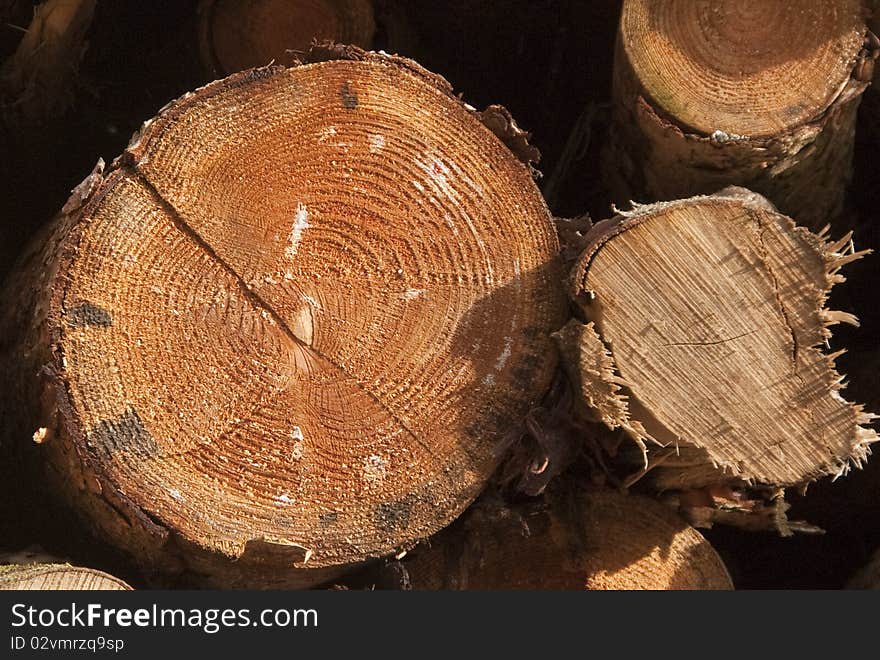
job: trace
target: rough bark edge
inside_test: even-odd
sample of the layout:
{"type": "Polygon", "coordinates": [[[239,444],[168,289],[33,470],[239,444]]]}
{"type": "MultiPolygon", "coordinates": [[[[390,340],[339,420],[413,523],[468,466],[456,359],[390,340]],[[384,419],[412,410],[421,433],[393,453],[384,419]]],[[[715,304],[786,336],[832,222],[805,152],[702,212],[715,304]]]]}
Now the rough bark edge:
{"type": "Polygon", "coordinates": [[[21,378],[12,391],[13,399],[2,401],[8,428],[1,433],[10,445],[7,450],[18,454],[23,443],[32,441],[41,445],[41,476],[49,482],[50,488],[67,506],[88,511],[101,510],[100,525],[87,524],[100,533],[105,527],[126,529],[123,539],[128,543],[127,550],[147,561],[167,540],[167,530],[157,527],[120,494],[104,488],[100,474],[95,472],[82,444],[70,442],[65,445],[53,439],[62,435],[69,438],[68,427],[78,433],[78,426],[64,426],[71,413],[64,386],[59,383],[58,374],[64,372],[65,360],[59,349],[50,327],[58,324],[57,314],[50,314],[50,306],[64,293],[56,284],[64,279],[71,258],[75,256],[84,212],[90,211],[114,184],[118,173],[103,178],[104,163],[100,160],[93,171],[73,192],[65,207],[69,212],[59,214],[36,235],[4,283],[4,289],[10,297],[9,312],[0,318],[5,339],[4,352],[12,348],[19,352],[21,378]]]}
{"type": "Polygon", "coordinates": [[[557,235],[561,247],[562,257],[567,272],[570,272],[586,245],[585,237],[594,224],[588,212],[579,216],[572,218],[553,217],[557,235]]]}
{"type": "MultiPolygon", "coordinates": [[[[743,188],[727,187],[717,194],[654,204],[634,205],[633,209],[596,224],[584,239],[587,245],[571,276],[569,284],[569,294],[576,304],[583,304],[585,297],[592,299],[596,295],[586,287],[586,275],[597,253],[612,238],[653,218],[655,213],[671,208],[698,205],[710,200],[738,204],[757,210],[776,213],[775,208],[764,198],[743,188]]],[[[825,286],[814,303],[821,335],[806,348],[819,349],[823,342],[831,337],[830,326],[842,322],[858,326],[858,320],[850,314],[827,309],[826,305],[832,286],[846,280],[839,272],[843,266],[869,254],[871,250],[855,251],[851,243],[852,231],[833,243],[828,238],[828,226],[817,235],[789,220],[792,230],[816,250],[826,267],[825,286]]],[[[855,418],[856,432],[848,455],[834,456],[811,473],[805,475],[802,482],[795,484],[766,484],[770,486],[801,486],[826,476],[831,476],[834,480],[846,474],[854,467],[862,468],[870,452],[870,445],[880,440],[875,430],[866,426],[879,416],[865,412],[864,405],[846,401],[855,418]]],[[[597,387],[602,389],[626,387],[626,382],[614,373],[613,356],[602,338],[590,327],[595,336],[590,343],[601,342],[607,357],[606,370],[599,370],[600,377],[608,380],[597,387]]],[[[839,393],[844,386],[844,377],[837,372],[835,361],[844,351],[823,354],[832,380],[829,384],[833,396],[842,398],[839,393]]],[[[711,460],[712,467],[750,486],[758,485],[752,478],[739,474],[735,465],[711,460]]],[[[633,476],[640,479],[652,467],[644,447],[644,438],[662,446],[660,442],[645,432],[643,438],[635,439],[646,460],[643,472],[633,476]]],[[[610,422],[603,417],[603,421],[610,426],[618,420],[611,415],[610,422]]],[[[627,417],[630,417],[627,400],[623,399],[627,417]]],[[[573,367],[572,359],[568,359],[565,364],[569,370],[573,367]]]]}
{"type": "MultiPolygon", "coordinates": [[[[36,335],[29,343],[31,347],[49,347],[40,369],[42,377],[41,410],[39,414],[47,431],[47,459],[45,467],[53,471],[56,490],[78,513],[89,512],[85,518],[99,536],[119,538],[119,533],[111,533],[112,526],[119,525],[130,530],[119,546],[140,565],[158,567],[174,574],[184,569],[180,557],[172,551],[171,536],[168,530],[145,512],[111,484],[97,460],[88,450],[88,444],[73,407],[67,381],[63,377],[67,364],[62,341],[63,321],[61,317],[64,299],[70,283],[70,273],[88,220],[105,197],[126,174],[125,170],[115,167],[105,174],[103,160],[99,160],[93,172],[73,190],[63,212],[56,220],[51,234],[53,242],[43,254],[44,263],[50,263],[55,269],[43,284],[47,302],[40,318],[35,320],[36,335]]],[[[28,273],[26,268],[15,272],[28,273]]]]}
{"type": "Polygon", "coordinates": [[[628,406],[629,397],[624,390],[628,385],[620,376],[610,351],[596,331],[594,323],[583,324],[576,319],[571,319],[564,327],[552,335],[558,346],[566,373],[575,390],[587,406],[586,416],[592,421],[601,421],[613,430],[622,429],[637,446],[642,454],[644,467],[648,467],[648,442],[660,445],[646,431],[641,423],[631,418],[628,406]]]}
{"type": "MultiPolygon", "coordinates": [[[[328,581],[359,565],[350,563],[326,567],[308,567],[308,550],[286,542],[274,544],[294,556],[289,563],[289,571],[270,561],[265,546],[243,544],[240,553],[225,553],[219,549],[208,550],[171,531],[114,486],[89,450],[70,397],[68,384],[63,377],[66,365],[62,340],[62,312],[72,264],[78,253],[82,235],[97,207],[124,177],[132,173],[117,160],[106,173],[101,159],[88,177],[74,189],[61,214],[45,227],[21,259],[4,286],[21,298],[16,308],[20,315],[12,327],[10,346],[23,347],[28,358],[23,373],[39,376],[25,383],[20,396],[34,408],[23,413],[35,425],[34,441],[41,445],[43,474],[55,496],[100,538],[108,539],[145,572],[146,579],[162,586],[177,580],[224,588],[304,588],[328,581]],[[27,276],[35,271],[43,273],[38,289],[32,291],[27,276]]],[[[21,430],[22,442],[32,429],[21,430]]]]}
{"type": "Polygon", "coordinates": [[[534,178],[542,176],[532,166],[540,160],[540,151],[529,142],[533,134],[523,130],[519,127],[509,111],[503,105],[491,104],[482,113],[463,101],[460,95],[456,95],[451,84],[442,76],[427,70],[414,60],[397,55],[390,55],[382,51],[367,51],[356,46],[327,42],[323,42],[314,45],[302,60],[303,64],[336,60],[364,61],[395,65],[403,68],[413,75],[422,79],[459,103],[461,107],[479,119],[514,155],[519,161],[527,165],[534,178]]]}
{"type": "Polygon", "coordinates": [[[596,464],[607,479],[624,490],[633,486],[655,468],[662,467],[706,465],[705,472],[719,473],[719,480],[738,482],[735,476],[726,474],[723,466],[714,465],[707,451],[701,447],[666,445],[652,435],[630,410],[630,401],[634,402],[641,414],[646,412],[633,395],[629,383],[621,377],[610,350],[597,332],[593,321],[585,325],[578,319],[571,319],[565,327],[552,335],[562,356],[563,367],[576,399],[571,405],[574,417],[579,424],[581,432],[580,440],[587,443],[596,464]],[[629,439],[636,449],[638,460],[624,462],[642,464],[639,470],[619,478],[605,463],[602,453],[612,457],[629,454],[625,449],[621,452],[622,439],[629,439]],[[595,424],[615,430],[620,429],[624,437],[594,431],[595,424]]]}
{"type": "MultiPolygon", "coordinates": [[[[620,30],[615,47],[614,88],[615,102],[623,104],[613,122],[612,133],[616,134],[615,142],[607,145],[602,154],[604,178],[619,202],[626,202],[637,191],[655,197],[684,197],[690,194],[711,192],[711,180],[721,178],[721,172],[735,171],[739,176],[715,183],[718,188],[728,182],[751,186],[766,194],[773,194],[788,214],[818,230],[827,220],[844,216],[846,200],[843,187],[827,197],[823,205],[806,205],[799,200],[811,187],[807,185],[792,186],[787,179],[802,180],[806,171],[802,162],[826,162],[831,168],[850,167],[856,112],[863,93],[869,85],[880,43],[866,27],[863,46],[855,56],[849,78],[842,81],[837,93],[831,96],[828,105],[813,118],[772,136],[754,137],[726,133],[719,130],[706,134],[684,127],[654,104],[638,80],[620,42],[620,30]],[[656,190],[670,187],[648,176],[638,161],[642,141],[652,145],[657,139],[670,139],[681,144],[682,153],[689,153],[694,164],[681,166],[685,171],[702,172],[696,179],[706,179],[705,183],[670,195],[656,190]],[[831,139],[845,129],[846,140],[831,139]]],[[[851,171],[839,177],[844,187],[850,182],[851,171]]]]}
{"type": "MultiPolygon", "coordinates": [[[[218,587],[296,587],[311,586],[337,577],[359,563],[348,563],[323,566],[308,566],[313,551],[292,541],[258,536],[243,542],[239,549],[226,551],[216,547],[208,548],[169,530],[165,525],[118,490],[105,475],[99,460],[87,453],[87,445],[72,404],[67,380],[58,378],[57,410],[63,422],[59,425],[70,439],[70,429],[76,429],[83,442],[66,441],[65,446],[74,446],[85,477],[92,477],[96,483],[88,491],[96,498],[103,499],[133,527],[146,532],[153,548],[148,558],[141,558],[129,547],[121,546],[140,564],[148,568],[158,566],[163,573],[180,574],[189,571],[200,577],[196,581],[218,587]],[[286,565],[290,570],[286,574],[281,568],[286,565]]],[[[77,255],[82,232],[102,200],[125,176],[132,174],[127,167],[118,167],[100,182],[95,182],[95,172],[74,190],[71,200],[76,204],[81,204],[75,226],[66,236],[63,267],[54,287],[50,308],[57,311],[48,318],[52,350],[56,357],[55,374],[63,374],[63,323],[59,315],[69,284],[67,276],[77,255]],[[81,188],[84,184],[92,193],[83,204],[81,188]]],[[[85,502],[81,498],[79,503],[94,510],[94,501],[85,502]]],[[[119,534],[111,534],[114,541],[119,545],[119,534]]],[[[77,469],[69,462],[71,471],[77,469]]],[[[90,519],[102,519],[93,515],[90,519]]]]}
{"type": "MultiPolygon", "coordinates": [[[[793,145],[800,145],[795,151],[799,150],[825,129],[833,116],[839,112],[841,107],[862,94],[873,79],[874,63],[879,53],[872,33],[866,27],[863,46],[854,57],[850,75],[842,81],[836,93],[831,95],[826,105],[817,109],[815,117],[771,136],[751,136],[731,134],[716,130],[709,134],[681,124],[678,120],[664,112],[650,97],[642,93],[637,94],[637,102],[641,111],[652,117],[660,126],[677,134],[684,139],[717,146],[742,144],[751,149],[760,149],[772,153],[779,149],[784,153],[791,153],[793,145]]],[[[631,71],[631,65],[627,59],[627,66],[631,71]]],[[[636,82],[642,92],[646,91],[636,82]]]]}

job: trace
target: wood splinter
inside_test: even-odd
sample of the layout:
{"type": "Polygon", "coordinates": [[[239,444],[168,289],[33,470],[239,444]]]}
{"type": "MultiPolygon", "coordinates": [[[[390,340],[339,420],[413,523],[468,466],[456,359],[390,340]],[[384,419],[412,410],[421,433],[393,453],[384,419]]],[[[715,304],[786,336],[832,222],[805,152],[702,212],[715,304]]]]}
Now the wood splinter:
{"type": "MultiPolygon", "coordinates": [[[[824,476],[838,477],[865,460],[878,435],[866,425],[876,417],[840,396],[844,378],[835,371],[836,354],[824,351],[833,323],[858,323],[852,314],[825,309],[831,286],[845,280],[838,270],[867,253],[853,251],[849,234],[834,242],[796,225],[759,196],[735,187],[712,196],[641,206],[598,224],[586,236],[587,245],[573,272],[570,291],[583,319],[570,321],[557,335],[568,374],[589,418],[625,432],[637,444],[638,451],[621,451],[622,460],[629,454],[635,477],[646,479],[656,490],[680,492],[682,508],[698,507],[706,525],[705,507],[747,512],[756,507],[740,490],[748,486],[763,490],[767,500],[779,500],[780,488],[801,486],[824,476]]],[[[784,506],[758,507],[769,523],[785,532],[784,506]]]]}

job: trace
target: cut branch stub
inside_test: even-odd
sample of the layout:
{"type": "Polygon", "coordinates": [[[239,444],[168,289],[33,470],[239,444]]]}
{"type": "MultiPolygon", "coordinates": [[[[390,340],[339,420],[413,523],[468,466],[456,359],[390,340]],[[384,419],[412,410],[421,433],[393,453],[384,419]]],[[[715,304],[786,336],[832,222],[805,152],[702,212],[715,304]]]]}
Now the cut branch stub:
{"type": "Polygon", "coordinates": [[[565,320],[558,248],[550,216],[528,170],[441,81],[407,60],[362,52],[360,60],[322,62],[290,69],[275,67],[235,75],[177,100],[147,124],[103,180],[99,171],[80,188],[43,247],[9,284],[19,300],[3,330],[29,325],[29,335],[10,342],[6,359],[27,357],[19,390],[42,390],[41,449],[64,477],[61,487],[112,542],[166,569],[174,557],[220,584],[299,584],[327,579],[328,571],[294,571],[291,567],[331,569],[391,552],[443,528],[477,495],[500,459],[497,450],[547,390],[556,364],[549,332],[565,320]]]}
{"type": "Polygon", "coordinates": [[[870,79],[864,72],[875,55],[868,40],[860,0],[846,0],[778,2],[774,0],[625,0],[619,29],[614,75],[615,135],[606,154],[605,172],[616,202],[668,200],[713,192],[727,185],[744,185],[770,198],[781,210],[816,231],[831,220],[843,220],[845,189],[850,178],[856,111],[861,94],[870,79]]]}
{"type": "Polygon", "coordinates": [[[221,76],[268,63],[291,64],[297,55],[308,51],[313,41],[333,41],[363,47],[371,46],[375,30],[372,0],[202,0],[200,7],[200,44],[203,63],[212,74],[221,76]]]}
{"type": "Polygon", "coordinates": [[[732,589],[732,582],[723,563],[709,543],[668,507],[646,497],[609,492],[552,492],[538,503],[509,508],[484,498],[449,528],[403,560],[404,577],[411,589],[566,589],[617,590],[732,589]]]}
{"type": "Polygon", "coordinates": [[[0,590],[131,590],[130,586],[121,580],[105,573],[96,570],[63,564],[33,564],[29,565],[12,565],[0,566],[0,590]]]}
{"type": "Polygon", "coordinates": [[[764,199],[741,189],[728,189],[717,195],[642,207],[596,225],[587,236],[588,244],[574,269],[571,292],[588,324],[573,321],[559,334],[570,376],[595,415],[612,428],[621,428],[647,450],[644,460],[655,485],[662,490],[750,484],[784,487],[806,483],[825,475],[838,475],[864,460],[877,434],[864,426],[874,417],[840,396],[842,377],[835,372],[834,357],[820,348],[830,336],[828,326],[838,322],[856,323],[851,315],[824,309],[831,285],[844,280],[838,268],[862,255],[849,251],[849,236],[833,244],[773,210],[764,199]]]}

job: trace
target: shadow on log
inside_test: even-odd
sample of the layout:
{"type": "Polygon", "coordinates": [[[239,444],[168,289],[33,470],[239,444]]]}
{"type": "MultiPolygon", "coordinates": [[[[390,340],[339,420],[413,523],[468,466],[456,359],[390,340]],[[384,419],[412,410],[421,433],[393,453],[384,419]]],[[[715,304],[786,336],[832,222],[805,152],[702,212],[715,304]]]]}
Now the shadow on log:
{"type": "Polygon", "coordinates": [[[616,204],[625,205],[631,200],[650,202],[710,193],[728,185],[745,186],[769,198],[780,210],[816,232],[829,222],[847,224],[846,192],[851,176],[856,114],[861,95],[871,80],[877,42],[868,36],[860,0],[743,2],[729,0],[695,3],[688,0],[626,0],[618,32],[614,79],[615,126],[605,154],[604,171],[616,204]]]}
{"type": "Polygon", "coordinates": [[[549,333],[563,323],[566,309],[553,224],[529,169],[506,145],[523,147],[522,135],[501,108],[478,114],[452,95],[449,84],[408,60],[351,49],[314,54],[324,61],[291,69],[273,67],[238,73],[171,103],[134,138],[126,152],[105,171],[102,164],[79,186],[55,223],[40,237],[7,285],[8,308],[1,331],[3,363],[19,366],[3,411],[7,448],[34,444],[54,487],[106,541],[125,551],[146,569],[169,574],[188,573],[201,584],[238,587],[305,586],[323,582],[364,560],[388,555],[438,531],[470,504],[500,461],[499,448],[548,389],[557,361],[549,333]]]}
{"type": "Polygon", "coordinates": [[[381,569],[375,586],[388,588],[474,590],[519,589],[655,590],[731,589],[733,585],[723,564],[708,542],[670,509],[646,497],[609,491],[582,492],[569,485],[551,488],[543,499],[508,507],[490,495],[482,498],[458,521],[406,557],[381,569]]]}
{"type": "Polygon", "coordinates": [[[199,6],[200,21],[200,45],[203,64],[212,77],[220,77],[249,68],[271,64],[289,65],[308,51],[314,41],[332,41],[367,48],[371,46],[376,27],[371,0],[202,0],[199,6]]]}
{"type": "Polygon", "coordinates": [[[842,380],[833,362],[842,352],[830,354],[822,350],[835,323],[858,324],[853,315],[825,308],[830,287],[844,280],[839,268],[865,255],[853,249],[850,234],[834,242],[797,226],[760,196],[740,188],[729,188],[716,195],[639,207],[593,226],[584,239],[586,246],[573,271],[570,292],[581,313],[557,335],[573,388],[580,394],[584,417],[623,431],[633,442],[620,444],[618,460],[632,465],[625,486],[643,479],[659,491],[679,492],[679,505],[695,524],[710,525],[714,521],[733,522],[749,528],[770,527],[786,534],[814,529],[786,521],[781,489],[803,486],[823,476],[839,477],[865,461],[877,436],[868,425],[875,416],[841,398],[842,380]],[[772,504],[765,507],[744,494],[750,490],[772,504]]]}

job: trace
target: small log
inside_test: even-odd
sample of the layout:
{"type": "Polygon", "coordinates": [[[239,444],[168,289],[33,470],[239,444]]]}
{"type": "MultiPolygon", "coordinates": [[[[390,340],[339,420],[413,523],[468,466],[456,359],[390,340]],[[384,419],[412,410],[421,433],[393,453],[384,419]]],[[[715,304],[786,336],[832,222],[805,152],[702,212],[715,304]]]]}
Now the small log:
{"type": "Polygon", "coordinates": [[[23,36],[27,33],[27,26],[33,15],[33,3],[26,0],[0,0],[0,58],[5,59],[14,53],[23,36]]]}
{"type": "Polygon", "coordinates": [[[704,589],[730,589],[734,587],[723,563],[709,543],[671,509],[647,497],[609,492],[549,493],[544,501],[510,508],[484,497],[461,520],[403,559],[401,575],[410,589],[452,590],[521,589],[655,590],[704,589]]]}
{"type": "Polygon", "coordinates": [[[331,41],[370,48],[376,27],[371,0],[202,0],[199,7],[200,47],[204,67],[217,78],[249,68],[275,63],[289,65],[299,55],[306,53],[314,41],[331,41]]]}
{"type": "Polygon", "coordinates": [[[880,552],[876,552],[871,558],[869,562],[852,576],[846,585],[846,589],[869,590],[880,590],[880,552]]]}
{"type": "MultiPolygon", "coordinates": [[[[569,376],[591,418],[624,430],[640,449],[632,458],[643,466],[626,483],[646,475],[656,489],[684,492],[705,489],[704,497],[691,493],[681,501],[708,507],[715,496],[725,500],[723,509],[747,508],[736,490],[749,485],[770,487],[770,498],[778,501],[779,487],[800,486],[824,476],[839,476],[865,461],[877,433],[865,425],[875,417],[840,396],[843,378],[835,371],[835,355],[823,351],[833,323],[858,323],[853,315],[824,308],[831,286],[844,280],[838,269],[865,254],[853,251],[849,234],[834,243],[797,225],[759,196],[734,187],[712,196],[644,206],[593,226],[573,273],[570,291],[584,320],[572,320],[558,335],[569,376]]],[[[779,505],[763,512],[779,525],[779,505]]]]}
{"type": "Polygon", "coordinates": [[[28,565],[0,565],[0,590],[131,590],[130,586],[123,581],[103,572],[87,568],[72,566],[68,564],[32,564],[28,565]]]}
{"type": "Polygon", "coordinates": [[[868,36],[860,0],[792,1],[763,0],[746,3],[735,0],[625,0],[619,27],[613,87],[616,120],[603,167],[616,204],[623,205],[630,200],[653,202],[710,193],[729,185],[745,186],[766,196],[783,212],[815,231],[829,222],[843,220],[845,193],[851,174],[856,112],[862,93],[870,81],[875,48],[868,36]]]}
{"type": "MultiPolygon", "coordinates": [[[[864,104],[867,106],[862,113],[864,124],[868,138],[876,144],[880,143],[880,66],[873,66],[873,80],[865,95],[864,104]]],[[[869,38],[876,44],[880,30],[880,0],[868,0],[868,26],[870,30],[869,38]]]]}
{"type": "Polygon", "coordinates": [[[10,281],[0,327],[2,364],[17,365],[3,408],[8,445],[36,443],[54,487],[106,539],[154,571],[194,571],[208,584],[227,586],[304,586],[321,582],[368,558],[383,556],[434,533],[459,515],[478,493],[501,459],[499,450],[548,389],[557,363],[550,332],[564,322],[566,308],[554,226],[529,169],[505,144],[534,156],[505,110],[495,107],[479,114],[454,96],[448,84],[408,60],[349,49],[313,54],[324,61],[290,69],[271,67],[236,74],[174,101],[149,122],[107,171],[101,166],[77,188],[60,217],[34,245],[10,281]]]}

